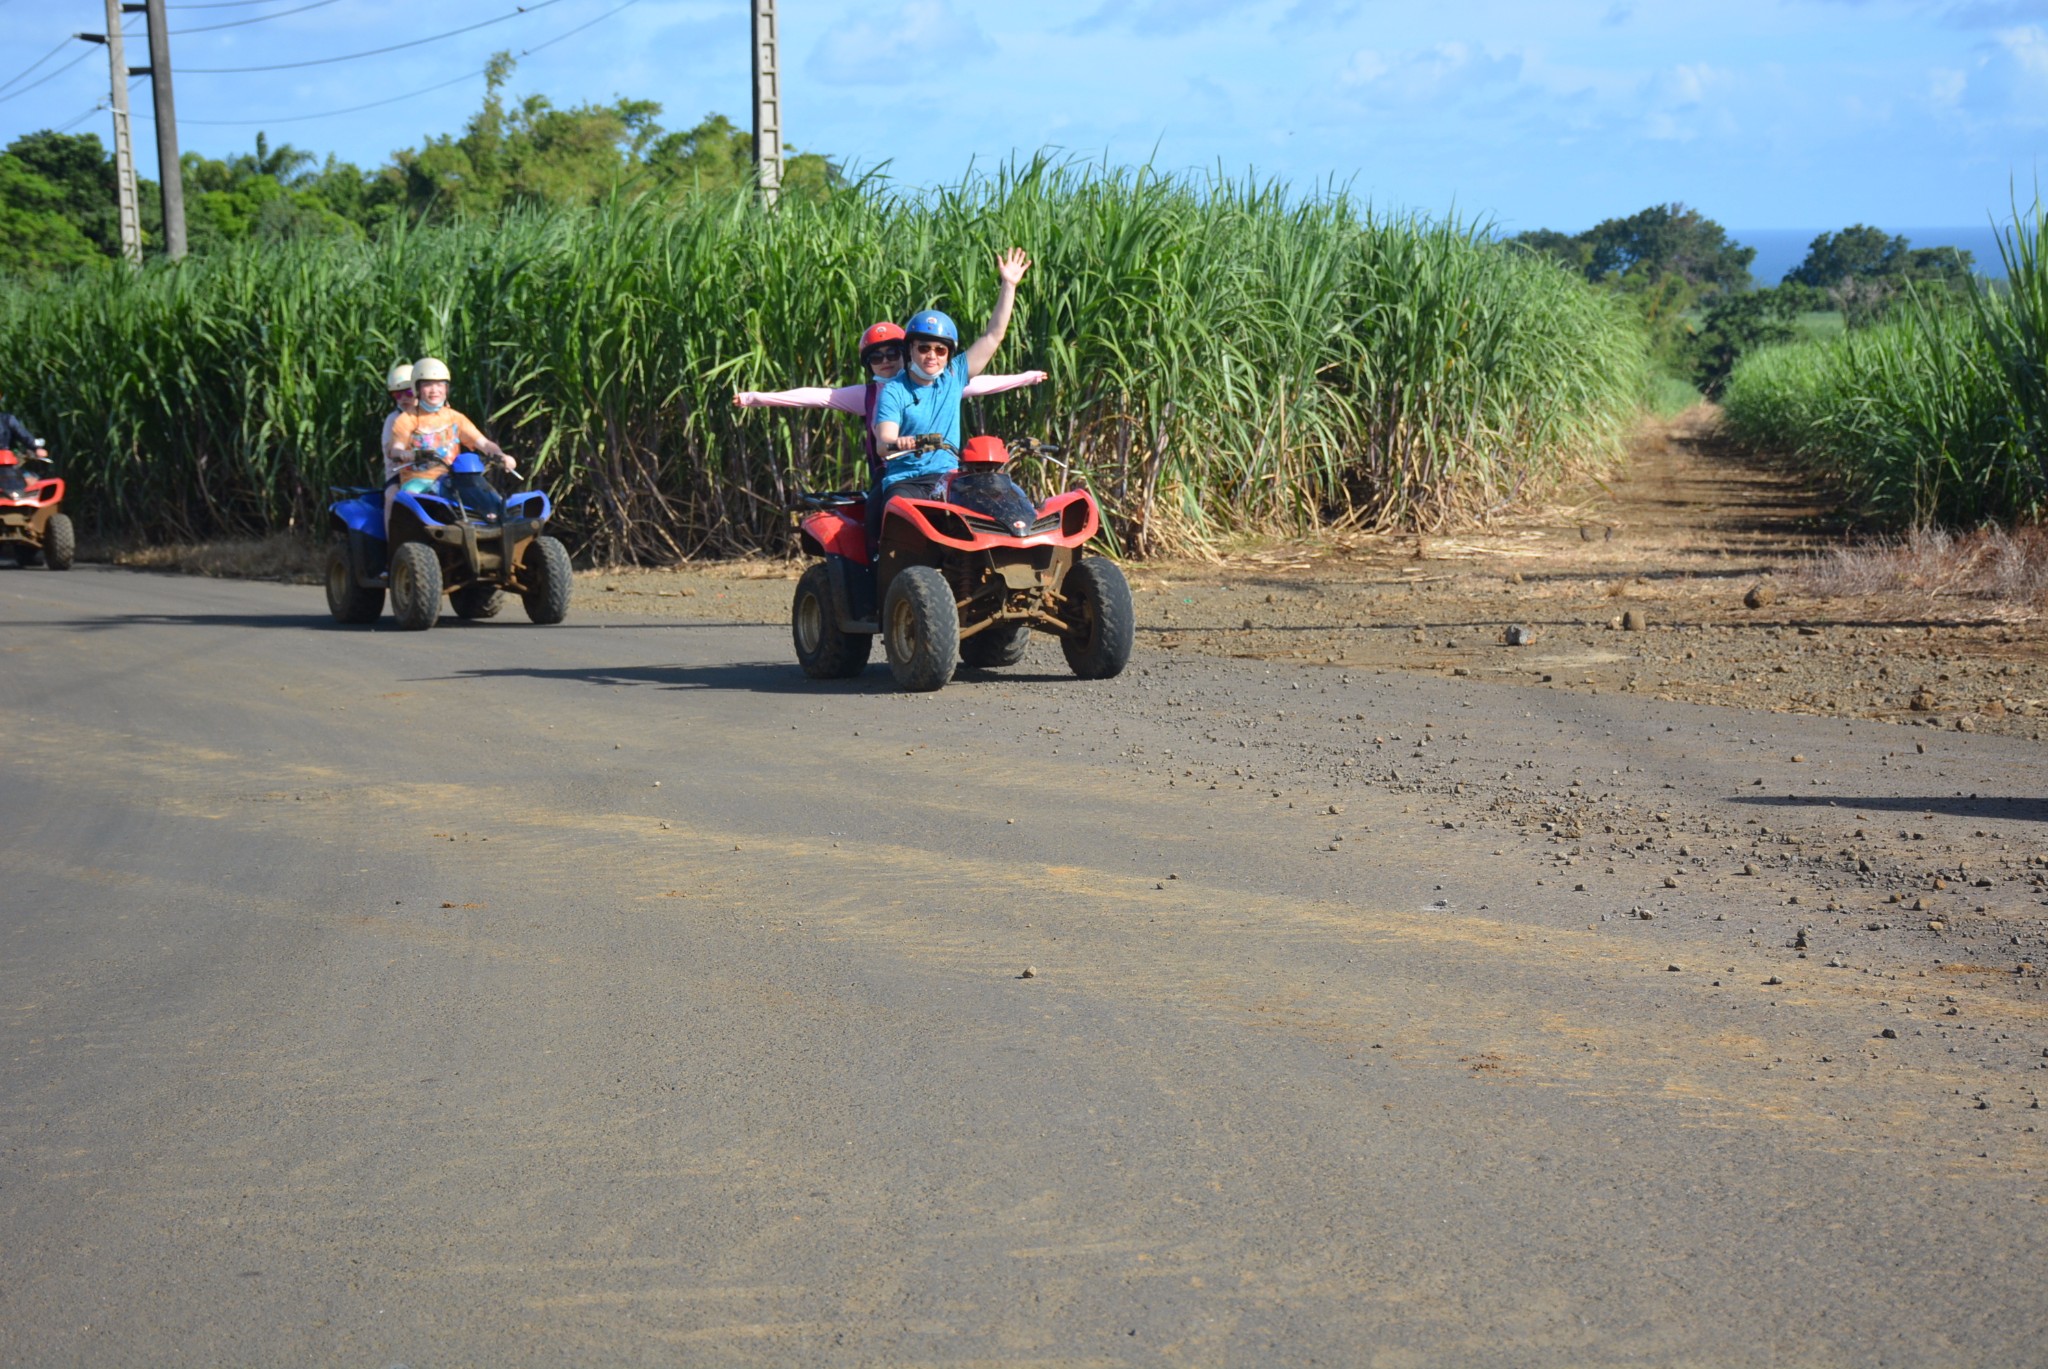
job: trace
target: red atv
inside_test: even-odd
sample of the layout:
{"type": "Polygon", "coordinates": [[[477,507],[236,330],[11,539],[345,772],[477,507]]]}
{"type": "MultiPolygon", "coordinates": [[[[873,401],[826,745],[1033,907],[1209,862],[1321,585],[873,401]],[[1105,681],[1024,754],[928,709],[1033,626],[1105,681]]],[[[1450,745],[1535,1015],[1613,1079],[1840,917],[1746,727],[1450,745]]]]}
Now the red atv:
{"type": "MultiPolygon", "coordinates": [[[[852,492],[800,495],[800,537],[803,550],[824,560],[803,573],[794,595],[792,627],[796,655],[806,675],[818,679],[853,677],[864,669],[878,631],[896,682],[905,689],[930,692],[946,685],[960,661],[980,669],[1017,664],[1034,629],[1057,637],[1076,676],[1105,680],[1123,671],[1133,646],[1134,610],[1127,581],[1113,561],[1081,552],[1100,527],[1099,508],[1086,490],[1070,490],[1036,505],[1005,469],[1012,453],[1000,439],[981,435],[957,453],[962,463],[929,498],[892,496],[883,512],[878,556],[870,557],[866,531],[867,494],[852,492]]],[[[1027,441],[1018,445],[1020,455],[1051,454],[1057,448],[1027,441]]],[[[930,436],[923,450],[955,450],[930,436]]]]}
{"type": "Polygon", "coordinates": [[[36,449],[23,456],[10,449],[0,449],[0,551],[12,556],[19,566],[32,566],[40,562],[55,570],[70,569],[76,554],[76,536],[71,520],[58,510],[65,491],[64,481],[50,474],[51,461],[38,442],[36,449]],[[45,468],[42,476],[31,475],[26,463],[35,463],[45,468]]]}

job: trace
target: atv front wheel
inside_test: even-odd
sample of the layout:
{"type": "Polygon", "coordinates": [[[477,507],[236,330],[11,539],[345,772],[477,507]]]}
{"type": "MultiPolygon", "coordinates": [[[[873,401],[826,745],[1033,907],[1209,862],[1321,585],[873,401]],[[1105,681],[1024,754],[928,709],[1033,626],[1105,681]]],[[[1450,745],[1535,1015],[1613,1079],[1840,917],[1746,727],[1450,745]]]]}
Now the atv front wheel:
{"type": "Polygon", "coordinates": [[[490,584],[472,584],[452,592],[450,596],[451,605],[458,617],[469,620],[481,620],[496,617],[502,609],[504,597],[500,589],[490,584]]]}
{"type": "Polygon", "coordinates": [[[811,679],[836,679],[856,677],[866,668],[872,649],[873,635],[845,633],[841,628],[832,597],[829,568],[822,562],[810,565],[798,582],[792,605],[792,635],[796,656],[805,674],[811,679]]]}
{"type": "Polygon", "coordinates": [[[45,528],[42,558],[48,569],[65,570],[72,566],[76,552],[76,538],[74,525],[67,515],[56,513],[51,515],[45,528]]]}
{"type": "Polygon", "coordinates": [[[566,548],[555,538],[542,536],[534,539],[523,560],[523,569],[531,588],[522,594],[522,603],[530,622],[543,625],[559,624],[566,619],[574,576],[566,548]]]}
{"type": "Polygon", "coordinates": [[[938,570],[926,566],[911,566],[899,572],[891,582],[882,609],[885,651],[895,680],[904,689],[923,693],[940,689],[952,678],[959,655],[958,612],[949,585],[938,570]]]}
{"type": "Polygon", "coordinates": [[[1071,669],[1081,679],[1107,679],[1118,675],[1127,665],[1134,641],[1134,609],[1127,581],[1117,564],[1093,555],[1080,560],[1066,576],[1061,589],[1074,635],[1062,638],[1063,651],[1071,669]]]}
{"type": "Polygon", "coordinates": [[[389,574],[391,606],[399,628],[409,631],[430,629],[438,619],[443,592],[440,564],[433,550],[423,543],[411,542],[395,547],[390,558],[389,574]]]}
{"type": "Polygon", "coordinates": [[[1023,659],[1029,643],[1030,628],[1027,623],[997,624],[985,629],[959,643],[963,664],[980,670],[1017,665],[1023,659]]]}
{"type": "Polygon", "coordinates": [[[375,622],[382,614],[385,596],[383,588],[364,588],[358,584],[345,541],[337,538],[330,545],[326,569],[326,593],[331,615],[338,624],[361,624],[375,622]]]}

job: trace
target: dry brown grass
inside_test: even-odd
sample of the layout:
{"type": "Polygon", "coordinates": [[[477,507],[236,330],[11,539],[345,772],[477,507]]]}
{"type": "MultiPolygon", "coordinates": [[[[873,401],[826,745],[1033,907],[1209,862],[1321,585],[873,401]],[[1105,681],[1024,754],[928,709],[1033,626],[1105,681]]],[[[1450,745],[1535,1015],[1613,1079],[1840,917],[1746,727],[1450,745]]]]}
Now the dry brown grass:
{"type": "Polygon", "coordinates": [[[124,548],[102,548],[100,558],[121,566],[215,577],[256,579],[308,584],[323,581],[322,546],[292,534],[275,534],[261,538],[233,539],[124,548]]]}
{"type": "Polygon", "coordinates": [[[2048,610],[2048,528],[2025,527],[2017,529],[1987,528],[1959,535],[1936,529],[1917,529],[1903,536],[1825,552],[1811,560],[1795,577],[1798,590],[1822,597],[1897,596],[1977,599],[2031,611],[2048,610]]]}

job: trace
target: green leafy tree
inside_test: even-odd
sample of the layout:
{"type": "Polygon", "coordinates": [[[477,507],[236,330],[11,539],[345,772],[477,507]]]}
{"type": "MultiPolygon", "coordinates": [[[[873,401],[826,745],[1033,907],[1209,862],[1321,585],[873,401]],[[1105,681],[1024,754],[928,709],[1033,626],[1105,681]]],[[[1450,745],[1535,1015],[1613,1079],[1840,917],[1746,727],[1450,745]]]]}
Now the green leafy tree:
{"type": "Polygon", "coordinates": [[[1791,341],[1796,334],[1793,324],[1799,310],[1800,296],[1771,289],[1723,295],[1708,304],[1691,346],[1693,383],[1710,398],[1717,398],[1739,358],[1762,347],[1791,341]]]}
{"type": "MultiPolygon", "coordinates": [[[[420,148],[400,151],[380,176],[381,197],[399,204],[412,219],[442,219],[493,212],[509,207],[597,203],[616,194],[672,199],[693,194],[728,192],[752,183],[752,137],[715,112],[688,130],[668,131],[656,121],[663,107],[655,101],[622,99],[608,105],[589,104],[560,109],[539,95],[508,103],[503,91],[514,64],[501,52],[488,69],[485,101],[459,135],[428,138],[420,148]]],[[[784,178],[785,192],[817,199],[845,186],[844,176],[827,158],[787,150],[784,178]]]]}
{"type": "MultiPolygon", "coordinates": [[[[653,101],[627,99],[562,108],[537,95],[511,100],[505,91],[515,64],[502,52],[489,65],[483,103],[457,134],[428,136],[373,172],[257,135],[252,150],[219,159],[189,152],[182,160],[190,248],[200,254],[230,243],[325,235],[360,235],[396,218],[415,222],[497,214],[510,208],[597,204],[614,196],[668,200],[743,189],[754,179],[751,136],[714,112],[687,130],[669,131],[657,121],[663,107],[653,101]]],[[[0,231],[0,266],[20,272],[63,270],[96,256],[115,259],[120,253],[113,161],[97,137],[45,131],[15,140],[0,231]]],[[[784,194],[817,200],[848,187],[841,171],[828,157],[785,149],[784,194]]],[[[156,187],[143,181],[140,207],[145,250],[162,241],[156,187]]]]}
{"type": "Polygon", "coordinates": [[[72,205],[67,189],[39,174],[15,154],[0,154],[0,271],[19,276],[32,276],[83,265],[102,259],[100,250],[66,212],[72,205]]]}
{"type": "Polygon", "coordinates": [[[1535,254],[1549,259],[1575,274],[1585,275],[1590,264],[1592,250],[1584,235],[1572,235],[1549,229],[1535,229],[1518,234],[1507,241],[1535,254]]]}
{"type": "Polygon", "coordinates": [[[1509,240],[1581,274],[1590,282],[1640,287],[1675,275],[1702,294],[1749,289],[1755,249],[1730,241],[1723,226],[1681,203],[1650,207],[1628,217],[1608,219],[1583,232],[1569,235],[1547,229],[1530,230],[1509,240]]]}
{"type": "Polygon", "coordinates": [[[57,191],[60,200],[46,211],[61,214],[106,257],[118,256],[120,249],[114,166],[110,155],[95,134],[65,134],[44,130],[20,136],[8,146],[7,153],[57,191]]]}
{"type": "Polygon", "coordinates": [[[357,218],[329,201],[332,192],[363,180],[357,169],[330,158],[319,175],[307,171],[315,155],[286,143],[273,148],[264,133],[256,135],[254,151],[220,161],[191,153],[180,160],[187,194],[188,239],[192,250],[202,252],[221,244],[251,239],[272,240],[309,236],[356,236],[363,231],[357,218]]]}
{"type": "Polygon", "coordinates": [[[1652,207],[1625,218],[1605,220],[1582,235],[1590,250],[1586,273],[1589,280],[1622,279],[1654,279],[1676,274],[1704,294],[1745,291],[1752,283],[1749,268],[1756,250],[1730,241],[1723,226],[1681,203],[1652,207]]]}
{"type": "Polygon", "coordinates": [[[1803,261],[1785,275],[1785,281],[1826,289],[1852,278],[1871,278],[1892,274],[1896,257],[1909,249],[1908,240],[1901,236],[1891,236],[1876,228],[1858,223],[1836,233],[1822,233],[1813,240],[1803,261]]]}
{"type": "Polygon", "coordinates": [[[1973,253],[1950,246],[1914,249],[1904,235],[1888,235],[1875,227],[1857,224],[1836,233],[1823,233],[1814,238],[1802,263],[1786,274],[1785,281],[1826,289],[1837,287],[1848,280],[1928,281],[1957,286],[1966,282],[1975,267],[1973,253]]]}

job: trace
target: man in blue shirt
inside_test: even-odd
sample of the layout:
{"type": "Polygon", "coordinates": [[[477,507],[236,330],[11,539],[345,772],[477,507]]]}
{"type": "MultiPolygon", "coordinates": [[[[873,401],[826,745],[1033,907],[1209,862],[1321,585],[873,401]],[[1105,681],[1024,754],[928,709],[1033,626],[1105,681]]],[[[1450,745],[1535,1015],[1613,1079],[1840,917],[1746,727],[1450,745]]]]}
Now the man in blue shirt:
{"type": "Polygon", "coordinates": [[[907,365],[882,391],[875,410],[874,431],[877,449],[886,459],[877,499],[871,500],[870,541],[879,523],[879,507],[905,481],[916,480],[927,494],[937,477],[958,468],[954,452],[917,450],[921,434],[936,434],[955,450],[962,445],[960,404],[967,381],[985,371],[1007,332],[1017,286],[1031,264],[1023,249],[1011,248],[999,261],[999,297],[985,333],[961,352],[957,327],[945,313],[924,310],[906,323],[907,365]]]}

